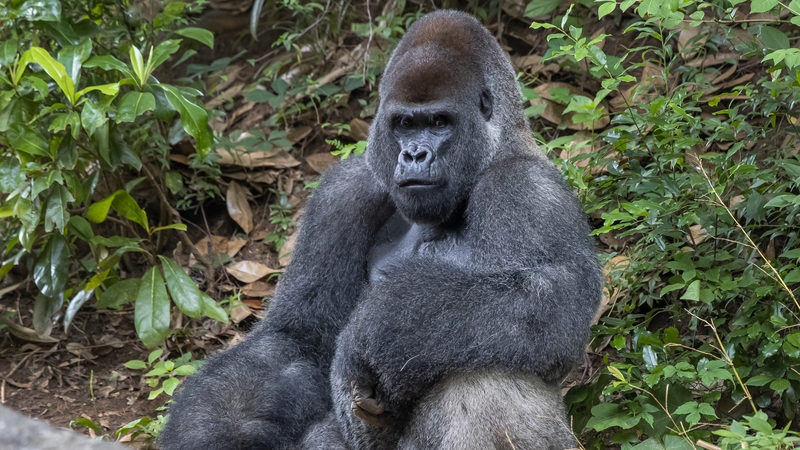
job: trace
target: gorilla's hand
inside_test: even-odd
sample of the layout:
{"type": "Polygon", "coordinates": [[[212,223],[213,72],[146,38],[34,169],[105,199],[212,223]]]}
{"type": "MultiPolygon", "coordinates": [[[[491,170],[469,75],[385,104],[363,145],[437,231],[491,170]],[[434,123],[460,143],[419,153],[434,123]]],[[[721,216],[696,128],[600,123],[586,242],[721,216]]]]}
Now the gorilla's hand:
{"type": "Polygon", "coordinates": [[[353,414],[374,427],[384,427],[388,424],[391,414],[386,411],[386,404],[384,400],[378,397],[374,385],[368,382],[358,382],[354,380],[351,383],[351,392],[352,398],[351,407],[353,414]]]}

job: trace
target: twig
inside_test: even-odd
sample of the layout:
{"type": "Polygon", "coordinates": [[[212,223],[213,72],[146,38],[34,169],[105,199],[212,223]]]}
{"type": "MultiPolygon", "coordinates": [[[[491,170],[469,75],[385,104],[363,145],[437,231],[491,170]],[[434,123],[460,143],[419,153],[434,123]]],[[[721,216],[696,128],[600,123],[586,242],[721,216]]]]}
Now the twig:
{"type": "MultiPolygon", "coordinates": [[[[183,224],[179,212],[173,208],[147,164],[145,162],[142,166],[146,175],[156,191],[161,203],[166,206],[167,211],[169,212],[173,219],[174,223],[179,224],[183,224]]],[[[182,230],[175,230],[178,234],[181,240],[193,254],[198,261],[205,266],[207,270],[214,270],[211,261],[204,255],[199,252],[191,241],[186,232],[182,230]]]]}

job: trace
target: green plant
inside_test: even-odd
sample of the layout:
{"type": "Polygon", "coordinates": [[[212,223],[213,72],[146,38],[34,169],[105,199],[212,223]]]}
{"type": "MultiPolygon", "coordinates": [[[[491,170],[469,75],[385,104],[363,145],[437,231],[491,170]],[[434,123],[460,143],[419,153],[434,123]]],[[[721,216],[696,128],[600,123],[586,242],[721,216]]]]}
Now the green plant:
{"type": "Polygon", "coordinates": [[[177,377],[185,377],[194,374],[204,362],[199,360],[192,360],[192,354],[188,352],[173,360],[159,360],[163,354],[163,350],[159,348],[150,353],[146,362],[139,360],[132,360],[125,363],[125,367],[134,370],[148,370],[143,376],[148,386],[152,389],[148,396],[148,400],[153,400],[158,397],[162,392],[171,397],[181,380],[177,377]]]}
{"type": "Polygon", "coordinates": [[[796,33],[800,9],[787,5],[791,25],[770,17],[740,20],[735,11],[746,4],[752,13],[786,8],[774,1],[705,1],[659,2],[629,0],[595,2],[590,10],[575,6],[549,23],[535,23],[533,27],[550,29],[546,56],[596,87],[592,93],[550,93],[575,123],[584,124],[592,133],[555,139],[550,145],[566,149],[559,161],[567,180],[578,191],[589,213],[603,221],[594,233],[610,245],[608,312],[593,329],[595,349],[602,353],[608,370],[566,394],[575,429],[587,448],[617,444],[624,448],[696,448],[700,440],[732,448],[791,448],[798,436],[790,427],[796,419],[800,381],[800,306],[794,294],[799,278],[796,221],[800,160],[790,149],[799,141],[793,118],[800,89],[796,60],[787,33],[796,33]],[[717,53],[729,52],[766,64],[759,80],[721,87],[713,82],[723,73],[717,64],[704,67],[703,62],[717,53]],[[615,54],[607,53],[608,34],[588,35],[585,17],[596,14],[623,23],[634,44],[615,54]],[[597,121],[610,115],[610,127],[599,132],[597,121]],[[691,40],[678,39],[688,27],[697,32],[691,40]]]}
{"type": "Polygon", "coordinates": [[[93,4],[44,0],[32,7],[29,2],[14,1],[0,8],[0,180],[0,216],[3,220],[0,279],[16,265],[29,265],[39,294],[34,304],[34,328],[42,337],[51,334],[52,320],[67,302],[62,324],[67,330],[78,309],[95,295],[102,306],[118,306],[135,300],[136,330],[149,348],[161,342],[169,331],[169,292],[181,311],[194,318],[207,314],[220,320],[228,319],[215,302],[200,292],[188,275],[172,260],[160,256],[160,270],[157,266],[158,232],[174,230],[188,242],[177,211],[152,223],[131,193],[145,178],[160,195],[159,201],[169,206],[163,183],[171,190],[180,190],[181,176],[169,167],[167,135],[174,121],[194,139],[197,151],[194,161],[207,161],[212,141],[207,112],[197,98],[201,93],[188,87],[158,82],[153,74],[183,47],[189,56],[194,45],[214,46],[211,32],[186,26],[185,15],[198,8],[190,3],[168,3],[152,22],[138,21],[114,2],[93,4]],[[151,267],[144,277],[121,280],[119,266],[138,252],[151,267]],[[180,39],[166,39],[174,35],[191,39],[188,45],[180,39]],[[143,171],[146,177],[136,178],[143,171]]]}
{"type": "Polygon", "coordinates": [[[288,236],[288,232],[291,227],[296,227],[296,222],[291,215],[294,205],[288,202],[288,197],[286,192],[271,191],[277,196],[278,200],[277,202],[269,205],[270,215],[270,223],[275,226],[273,231],[268,234],[264,240],[265,243],[272,243],[276,246],[276,251],[280,252],[288,236]]]}

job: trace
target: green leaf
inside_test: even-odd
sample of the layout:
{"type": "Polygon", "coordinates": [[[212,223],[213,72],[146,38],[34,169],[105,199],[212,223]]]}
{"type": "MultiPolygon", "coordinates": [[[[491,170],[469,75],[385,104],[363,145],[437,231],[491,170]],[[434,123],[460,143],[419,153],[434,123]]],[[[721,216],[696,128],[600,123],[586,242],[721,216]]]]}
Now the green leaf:
{"type": "Polygon", "coordinates": [[[784,379],[775,379],[775,380],[771,382],[769,388],[779,393],[782,392],[791,387],[791,383],[788,380],[784,379]]]}
{"type": "Polygon", "coordinates": [[[195,282],[185,273],[181,267],[172,260],[159,255],[167,286],[172,299],[183,313],[192,318],[198,319],[202,317],[203,309],[203,304],[202,293],[198,288],[195,282]]]}
{"type": "Polygon", "coordinates": [[[688,286],[684,295],[680,298],[685,300],[689,300],[700,301],[700,280],[695,280],[688,286]]]}
{"type": "Polygon", "coordinates": [[[752,0],[750,6],[750,13],[761,13],[766,12],[771,10],[779,4],[779,0],[752,0]]]}
{"type": "Polygon", "coordinates": [[[614,1],[610,1],[604,3],[599,6],[598,11],[598,19],[599,19],[611,13],[615,10],[616,6],[616,2],[614,1]]]}
{"type": "Polygon", "coordinates": [[[148,221],[146,213],[130,195],[124,190],[119,190],[108,197],[90,206],[86,217],[91,221],[97,223],[102,223],[106,219],[109,209],[113,208],[118,213],[124,217],[142,226],[145,230],[149,229],[148,221]]]}
{"type": "Polygon", "coordinates": [[[42,135],[36,130],[29,126],[18,123],[14,123],[10,127],[5,136],[12,148],[18,151],[30,154],[31,155],[50,156],[49,145],[42,135]]]}
{"type": "Polygon", "coordinates": [[[765,25],[761,25],[751,28],[751,32],[755,32],[758,37],[760,37],[762,42],[766,48],[774,50],[786,49],[790,47],[789,38],[781,31],[775,28],[765,25]]]}
{"type": "Polygon", "coordinates": [[[83,96],[85,93],[93,91],[99,91],[105,95],[116,96],[119,90],[120,83],[114,82],[116,83],[112,83],[101,85],[90,86],[77,92],[75,96],[76,100],[83,96]]]}
{"type": "Polygon", "coordinates": [[[745,382],[745,385],[752,386],[763,386],[767,384],[772,382],[775,378],[770,376],[762,375],[757,375],[750,378],[745,382]]]}
{"type": "Polygon", "coordinates": [[[49,126],[48,131],[57,133],[58,132],[66,130],[67,126],[71,127],[71,133],[73,138],[77,138],[78,132],[79,134],[81,124],[80,117],[77,112],[73,111],[67,113],[53,114],[53,120],[49,126]]]}
{"type": "Polygon", "coordinates": [[[0,156],[0,193],[10,193],[17,189],[21,183],[25,181],[25,176],[21,171],[21,167],[19,161],[15,156],[5,155],[0,156]]]}
{"type": "MultiPolygon", "coordinates": [[[[35,63],[41,66],[45,71],[56,83],[71,103],[75,104],[75,99],[74,83],[67,73],[65,67],[51,56],[46,50],[40,47],[32,47],[25,52],[20,60],[20,66],[24,67],[31,62],[35,63]]],[[[21,75],[22,69],[20,69],[18,79],[21,75]]]]}
{"type": "Polygon", "coordinates": [[[59,293],[52,297],[40,294],[35,298],[33,316],[32,320],[34,329],[39,337],[45,338],[49,336],[51,332],[53,323],[52,318],[55,313],[59,311],[63,303],[63,293],[59,293]]]}
{"type": "Polygon", "coordinates": [[[162,384],[163,389],[166,394],[170,396],[172,396],[174,391],[177,387],[179,384],[179,380],[176,378],[169,378],[165,380],[164,380],[162,384]]]}
{"type": "Polygon", "coordinates": [[[11,9],[12,13],[17,16],[27,19],[29,21],[59,21],[61,16],[61,3],[57,0],[26,0],[19,6],[11,9]]]}
{"type": "Polygon", "coordinates": [[[69,259],[71,255],[67,241],[61,234],[56,233],[51,235],[48,241],[34,266],[33,274],[34,282],[44,296],[54,298],[59,295],[62,295],[68,281],[69,259]]]}
{"type": "Polygon", "coordinates": [[[89,100],[83,103],[83,107],[81,113],[81,122],[83,127],[89,136],[93,136],[94,132],[108,120],[105,110],[101,105],[97,105],[93,101],[89,100]]]}
{"type": "Polygon", "coordinates": [[[623,429],[629,429],[639,424],[640,418],[630,415],[628,411],[622,409],[618,404],[612,403],[600,403],[591,409],[592,416],[586,426],[597,431],[603,431],[612,427],[619,427],[623,429]]]}
{"type": "Polygon", "coordinates": [[[165,178],[165,183],[168,188],[173,194],[177,194],[183,187],[183,181],[182,176],[179,172],[171,171],[166,173],[165,178]]]}
{"type": "Polygon", "coordinates": [[[142,280],[137,278],[132,278],[116,283],[104,291],[99,297],[97,306],[100,310],[110,308],[115,309],[119,309],[126,304],[135,301],[142,280]]]}
{"type": "Polygon", "coordinates": [[[558,6],[561,0],[538,0],[536,1],[532,1],[527,4],[524,14],[524,16],[529,18],[541,16],[548,14],[555,10],[558,6]]]}
{"type": "Polygon", "coordinates": [[[53,226],[63,233],[66,225],[70,217],[67,207],[70,202],[74,201],[73,197],[63,185],[56,183],[51,188],[46,202],[44,223],[45,231],[49,233],[53,230],[53,226]]]}
{"type": "Polygon", "coordinates": [[[16,55],[19,49],[19,42],[17,39],[11,38],[0,44],[0,66],[10,66],[15,60],[16,55]]]}
{"type": "Polygon", "coordinates": [[[208,317],[216,320],[223,323],[228,323],[228,316],[224,309],[219,306],[216,301],[204,293],[200,292],[203,300],[203,314],[208,317]]]}
{"type": "Polygon", "coordinates": [[[94,291],[94,289],[85,290],[81,289],[73,298],[69,303],[65,313],[63,323],[65,332],[67,331],[75,315],[81,307],[87,300],[91,298],[94,291]]]}
{"type": "Polygon", "coordinates": [[[141,52],[135,45],[131,45],[129,52],[129,55],[131,60],[131,64],[133,71],[136,75],[139,87],[145,84],[148,74],[145,73],[145,68],[143,56],[141,52]]]}
{"type": "Polygon", "coordinates": [[[132,360],[124,363],[124,366],[129,369],[136,370],[143,370],[147,369],[147,365],[144,361],[138,360],[132,360]]]}
{"type": "Polygon", "coordinates": [[[151,73],[171,56],[171,55],[179,50],[181,40],[167,40],[162,42],[152,50],[148,63],[147,72],[151,73]]]}
{"type": "Polygon", "coordinates": [[[785,258],[796,259],[800,258],[800,248],[797,248],[790,250],[783,253],[778,257],[785,258]]]}
{"type": "Polygon", "coordinates": [[[169,224],[167,225],[153,228],[152,233],[154,233],[160,231],[174,229],[184,231],[188,230],[185,224],[169,224]]]}
{"type": "Polygon", "coordinates": [[[176,368],[173,373],[177,376],[189,376],[194,374],[197,370],[194,366],[187,364],[186,364],[176,368]]]}
{"type": "Polygon", "coordinates": [[[106,71],[115,70],[123,73],[128,78],[134,79],[134,74],[126,64],[111,55],[104,55],[91,58],[83,64],[84,67],[89,68],[98,67],[106,71]]]}
{"type": "Polygon", "coordinates": [[[148,355],[148,364],[152,365],[153,363],[163,355],[163,349],[159,348],[154,350],[148,355]]]}
{"type": "Polygon", "coordinates": [[[166,85],[159,85],[162,89],[169,103],[179,112],[183,129],[195,139],[196,143],[196,151],[201,157],[205,157],[211,146],[211,136],[208,130],[208,116],[205,109],[186,98],[181,91],[172,86],[166,85]]]}
{"type": "Polygon", "coordinates": [[[80,70],[82,65],[91,55],[92,45],[92,41],[88,39],[83,41],[80,45],[69,45],[64,47],[59,51],[57,59],[64,67],[67,75],[73,80],[74,85],[78,85],[80,80],[80,70]]]}
{"type": "Polygon", "coordinates": [[[163,280],[157,268],[152,266],[142,278],[140,286],[136,296],[135,310],[134,314],[135,328],[138,335],[147,348],[153,348],[162,343],[166,337],[169,330],[170,316],[169,297],[163,280]]]}
{"type": "Polygon", "coordinates": [[[151,111],[155,109],[155,98],[151,93],[132,91],[124,95],[119,103],[116,120],[117,123],[126,122],[133,122],[135,118],[143,114],[147,111],[151,111]]]}
{"type": "Polygon", "coordinates": [[[213,49],[214,47],[214,36],[212,32],[202,28],[189,27],[174,31],[178,34],[189,38],[197,41],[213,49]]]}

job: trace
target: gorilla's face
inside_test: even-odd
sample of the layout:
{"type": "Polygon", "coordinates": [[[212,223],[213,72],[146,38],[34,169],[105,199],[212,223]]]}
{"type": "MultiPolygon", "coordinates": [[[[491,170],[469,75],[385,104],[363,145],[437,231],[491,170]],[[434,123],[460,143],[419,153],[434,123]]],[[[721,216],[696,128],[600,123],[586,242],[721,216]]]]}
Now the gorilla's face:
{"type": "Polygon", "coordinates": [[[419,223],[439,224],[455,219],[454,215],[463,210],[472,188],[484,163],[484,155],[490,144],[486,131],[486,122],[490,116],[488,96],[484,99],[479,95],[467,104],[459,99],[442,100],[420,104],[389,100],[378,116],[376,135],[371,138],[380,144],[371,146],[370,162],[378,177],[385,183],[397,208],[408,220],[419,223]]]}

